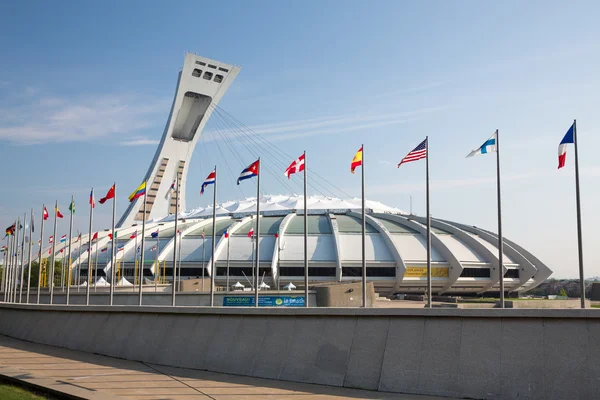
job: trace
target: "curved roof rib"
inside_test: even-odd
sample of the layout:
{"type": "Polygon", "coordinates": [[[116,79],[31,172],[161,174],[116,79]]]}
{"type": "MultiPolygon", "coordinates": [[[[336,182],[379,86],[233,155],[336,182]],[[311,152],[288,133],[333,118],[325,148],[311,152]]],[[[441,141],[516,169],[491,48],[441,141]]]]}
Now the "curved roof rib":
{"type": "MultiPolygon", "coordinates": [[[[452,251],[443,243],[435,233],[431,232],[431,244],[447,261],[449,265],[449,272],[448,281],[440,291],[439,294],[446,292],[456,281],[462,273],[463,267],[452,251]]],[[[375,217],[392,221],[398,223],[418,232],[427,240],[427,228],[413,219],[402,216],[386,214],[374,214],[375,217]]]]}

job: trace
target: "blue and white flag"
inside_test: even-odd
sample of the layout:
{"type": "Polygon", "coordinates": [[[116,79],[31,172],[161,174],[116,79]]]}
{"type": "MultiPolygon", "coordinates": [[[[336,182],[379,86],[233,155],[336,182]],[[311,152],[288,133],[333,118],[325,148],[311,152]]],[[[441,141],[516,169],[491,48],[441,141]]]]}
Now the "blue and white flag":
{"type": "Polygon", "coordinates": [[[478,148],[470,152],[467,156],[467,157],[471,157],[475,155],[482,154],[486,154],[492,152],[497,152],[497,130],[493,135],[478,148]]]}

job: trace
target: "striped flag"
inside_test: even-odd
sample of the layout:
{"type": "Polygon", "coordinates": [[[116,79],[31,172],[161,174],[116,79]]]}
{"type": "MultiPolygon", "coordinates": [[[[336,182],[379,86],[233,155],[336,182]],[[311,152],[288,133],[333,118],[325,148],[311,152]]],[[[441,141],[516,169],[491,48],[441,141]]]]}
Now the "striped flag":
{"type": "Polygon", "coordinates": [[[60,239],[60,243],[62,243],[66,242],[67,238],[66,235],[62,235],[60,239]]]}
{"type": "MultiPolygon", "coordinates": [[[[216,172],[214,169],[208,176],[205,180],[201,187],[201,189],[200,194],[203,195],[205,189],[208,185],[213,184],[215,183],[216,179],[216,172]]],[[[238,179],[238,183],[239,185],[239,181],[238,179]]]]}
{"type": "Polygon", "coordinates": [[[257,160],[250,165],[242,171],[237,181],[238,186],[242,180],[245,180],[253,177],[258,176],[259,160],[257,160]]]}
{"type": "Polygon", "coordinates": [[[427,139],[422,142],[414,149],[405,156],[398,165],[398,169],[402,164],[426,158],[427,154],[427,147],[428,149],[427,139]]]}
{"type": "Polygon", "coordinates": [[[558,157],[559,161],[558,165],[558,169],[565,167],[566,160],[567,144],[574,144],[575,142],[574,131],[575,123],[569,128],[569,129],[561,141],[558,148],[558,157]]]}
{"type": "Polygon", "coordinates": [[[355,170],[358,166],[362,166],[363,156],[363,148],[361,145],[361,147],[357,152],[354,157],[351,163],[351,173],[353,173],[354,175],[355,170]]]}

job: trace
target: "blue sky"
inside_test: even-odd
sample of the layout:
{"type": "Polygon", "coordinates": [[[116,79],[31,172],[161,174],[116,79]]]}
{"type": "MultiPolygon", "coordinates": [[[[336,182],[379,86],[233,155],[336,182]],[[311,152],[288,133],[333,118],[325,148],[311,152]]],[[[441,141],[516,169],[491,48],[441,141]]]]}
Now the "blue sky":
{"type": "MultiPolygon", "coordinates": [[[[424,161],[395,168],[396,163],[429,134],[431,162],[431,208],[433,215],[496,230],[495,157],[464,158],[497,129],[501,130],[504,234],[534,253],[553,269],[556,277],[577,277],[577,265],[573,149],[569,149],[566,168],[557,172],[557,145],[575,117],[578,121],[586,276],[600,275],[599,234],[595,229],[600,223],[596,206],[600,200],[600,162],[594,152],[599,146],[600,51],[599,2],[517,1],[492,2],[233,1],[224,3],[174,2],[0,2],[0,153],[4,166],[1,186],[0,223],[8,226],[15,216],[35,207],[38,217],[42,203],[53,204],[56,199],[65,211],[72,193],[78,205],[74,226],[87,232],[87,197],[92,186],[104,193],[115,180],[119,185],[118,214],[125,210],[127,195],[140,184],[164,128],[185,50],[243,68],[219,106],[294,157],[306,149],[310,167],[349,195],[360,197],[360,176],[349,174],[349,162],[364,142],[368,198],[407,210],[412,195],[414,213],[424,214],[424,161]]],[[[188,183],[188,208],[205,206],[212,200],[197,193],[212,164],[224,165],[237,174],[244,166],[221,141],[225,159],[218,152],[219,137],[211,120],[193,158],[188,183]]],[[[221,175],[219,201],[253,195],[252,183],[238,189],[228,175],[221,175]]],[[[263,193],[285,193],[290,191],[271,176],[264,176],[263,193]]],[[[111,207],[96,207],[97,226],[110,226],[111,207]]],[[[253,160],[242,142],[235,147],[244,164],[253,160]]],[[[67,220],[60,223],[58,235],[68,232],[67,220]]]]}

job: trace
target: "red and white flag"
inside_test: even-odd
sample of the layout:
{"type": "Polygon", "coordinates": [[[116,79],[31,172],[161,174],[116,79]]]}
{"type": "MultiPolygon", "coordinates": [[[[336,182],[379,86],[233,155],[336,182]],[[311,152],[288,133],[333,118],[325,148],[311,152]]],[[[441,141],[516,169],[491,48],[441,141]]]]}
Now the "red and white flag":
{"type": "Polygon", "coordinates": [[[254,228],[252,227],[248,233],[248,237],[251,238],[253,237],[254,233],[254,228]]]}
{"type": "Polygon", "coordinates": [[[98,239],[98,232],[94,233],[93,238],[92,236],[92,241],[94,241],[98,239]]]}
{"type": "Polygon", "coordinates": [[[53,242],[53,236],[50,236],[49,239],[49,244],[52,244],[53,242]]]}
{"type": "Polygon", "coordinates": [[[426,139],[422,142],[415,148],[404,157],[398,165],[398,169],[402,164],[409,162],[416,161],[427,157],[428,143],[426,139]]]}
{"type": "Polygon", "coordinates": [[[47,220],[49,216],[49,214],[45,206],[44,205],[43,214],[43,220],[47,220]]]}
{"type": "Polygon", "coordinates": [[[291,175],[295,173],[304,171],[305,163],[305,156],[303,153],[302,155],[291,163],[289,167],[285,170],[284,174],[289,180],[291,175]]]}

